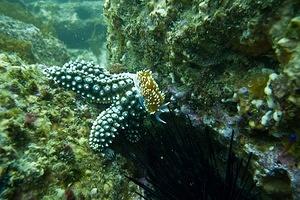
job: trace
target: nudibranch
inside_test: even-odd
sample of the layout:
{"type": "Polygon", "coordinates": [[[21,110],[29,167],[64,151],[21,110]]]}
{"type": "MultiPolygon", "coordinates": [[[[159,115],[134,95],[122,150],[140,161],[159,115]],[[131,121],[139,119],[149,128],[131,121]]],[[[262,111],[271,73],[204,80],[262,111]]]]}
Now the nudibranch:
{"type": "Polygon", "coordinates": [[[104,68],[94,64],[93,62],[88,62],[76,60],[68,62],[61,67],[56,66],[50,67],[44,70],[44,74],[56,84],[65,88],[72,90],[95,103],[110,104],[108,108],[100,113],[93,123],[90,133],[89,142],[91,148],[97,152],[102,153],[108,148],[120,131],[125,129],[128,138],[134,138],[140,124],[147,114],[156,114],[156,117],[159,121],[164,122],[159,117],[159,115],[167,104],[163,104],[166,96],[160,91],[157,83],[156,83],[150,70],[141,71],[135,74],[129,73],[112,74],[104,68]]]}
{"type": "Polygon", "coordinates": [[[146,110],[151,114],[152,114],[156,113],[159,109],[160,106],[163,105],[164,99],[165,99],[165,95],[160,91],[158,85],[155,81],[150,70],[146,70],[144,71],[140,71],[137,73],[138,85],[140,89],[142,97],[144,98],[146,110]]]}

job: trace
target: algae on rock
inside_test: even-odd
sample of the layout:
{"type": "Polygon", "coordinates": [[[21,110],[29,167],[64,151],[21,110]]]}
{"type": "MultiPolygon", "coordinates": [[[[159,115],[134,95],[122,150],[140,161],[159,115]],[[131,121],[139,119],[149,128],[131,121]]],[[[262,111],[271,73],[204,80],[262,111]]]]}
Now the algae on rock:
{"type": "Polygon", "coordinates": [[[59,89],[52,90],[48,85],[48,81],[43,78],[40,65],[29,65],[15,55],[0,53],[0,60],[0,158],[0,199],[67,199],[71,196],[78,198],[93,199],[134,199],[136,187],[124,181],[123,170],[124,160],[118,158],[115,162],[109,163],[96,155],[90,150],[88,143],[88,135],[91,119],[95,117],[97,108],[89,110],[80,103],[75,103],[75,94],[71,92],[64,92],[59,89]]]}
{"type": "Polygon", "coordinates": [[[106,31],[106,27],[104,23],[102,12],[102,1],[94,1],[87,0],[83,1],[67,1],[63,2],[43,1],[44,2],[36,1],[26,3],[29,10],[40,19],[47,22],[52,25],[53,31],[58,39],[64,42],[69,49],[83,49],[88,50],[93,53],[99,63],[100,63],[99,57],[102,55],[104,48],[106,31]]]}
{"type": "Polygon", "coordinates": [[[65,47],[59,40],[50,35],[46,35],[42,33],[39,29],[31,24],[27,24],[12,18],[0,14],[0,50],[7,52],[16,53],[23,59],[30,63],[45,63],[54,65],[57,64],[61,64],[65,62],[70,58],[65,47]]]}
{"type": "Polygon", "coordinates": [[[222,142],[226,141],[229,132],[233,130],[237,131],[239,145],[238,154],[245,155],[251,151],[256,155],[253,163],[253,178],[258,181],[257,186],[261,189],[263,198],[268,199],[300,199],[299,183],[300,163],[299,140],[289,139],[295,136],[300,137],[299,120],[300,113],[299,98],[299,64],[300,60],[299,41],[299,30],[300,2],[295,0],[271,0],[263,1],[243,0],[225,1],[203,0],[181,1],[128,1],[106,0],[104,4],[104,13],[108,22],[108,46],[109,65],[114,71],[117,66],[124,66],[131,71],[147,68],[157,72],[157,78],[165,88],[172,100],[179,104],[179,110],[194,119],[197,124],[201,123],[208,124],[219,131],[220,135],[216,136],[222,142]],[[285,186],[281,191],[275,189],[277,181],[283,181],[285,186]],[[264,159],[268,154],[268,161],[264,159]]]}

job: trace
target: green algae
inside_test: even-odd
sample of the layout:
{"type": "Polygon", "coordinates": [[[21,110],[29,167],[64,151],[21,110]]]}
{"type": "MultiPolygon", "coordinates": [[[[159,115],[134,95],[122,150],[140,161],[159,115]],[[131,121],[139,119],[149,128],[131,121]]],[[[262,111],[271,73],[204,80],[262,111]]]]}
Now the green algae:
{"type": "Polygon", "coordinates": [[[10,52],[17,52],[18,56],[25,60],[29,62],[33,62],[35,61],[34,56],[32,53],[32,46],[31,42],[7,37],[6,35],[0,34],[0,45],[2,50],[10,52]]]}
{"type": "MultiPolygon", "coordinates": [[[[263,192],[268,193],[263,197],[273,199],[276,195],[276,191],[269,191],[273,188],[272,181],[260,182],[260,178],[272,175],[264,173],[277,167],[278,157],[290,143],[285,140],[289,135],[295,133],[299,134],[299,76],[299,14],[300,3],[294,0],[243,1],[239,0],[229,1],[198,0],[190,1],[149,1],[145,3],[121,2],[114,0],[107,0],[104,5],[104,13],[108,22],[108,52],[109,64],[112,69],[123,65],[130,71],[134,71],[147,68],[157,72],[159,81],[162,88],[183,88],[186,93],[185,99],[178,102],[183,108],[187,105],[193,108],[199,115],[200,121],[209,125],[220,132],[214,137],[226,139],[224,127],[231,128],[232,124],[228,124],[227,119],[233,116],[241,119],[236,126],[240,133],[238,140],[241,144],[238,153],[253,151],[256,156],[253,165],[256,170],[255,175],[263,192]],[[265,161],[263,154],[270,152],[270,160],[265,161]],[[271,73],[274,78],[270,78],[271,73]]],[[[288,150],[288,159],[284,157],[282,161],[283,165],[287,167],[290,179],[284,179],[287,193],[285,194],[287,199],[291,198],[290,193],[299,198],[300,194],[295,188],[299,187],[299,179],[294,172],[299,170],[299,139],[288,150]]],[[[176,96],[173,90],[172,97],[176,96]]]]}
{"type": "Polygon", "coordinates": [[[35,16],[27,9],[25,5],[20,2],[22,1],[12,2],[6,0],[2,0],[0,3],[0,13],[2,14],[13,18],[29,24],[32,24],[41,29],[41,31],[45,34],[55,34],[55,31],[52,24],[50,23],[45,23],[40,19],[35,16]]]}
{"type": "Polygon", "coordinates": [[[48,82],[44,79],[40,69],[35,65],[28,65],[15,55],[0,54],[0,68],[2,72],[0,76],[0,83],[1,87],[0,94],[0,175],[0,198],[13,198],[60,199],[65,198],[67,191],[71,191],[77,197],[97,199],[121,199],[120,195],[126,199],[132,199],[136,188],[127,182],[121,174],[125,172],[121,167],[125,160],[119,159],[114,163],[108,163],[90,150],[88,144],[88,137],[91,121],[98,113],[96,108],[89,110],[81,108],[75,103],[76,95],[71,92],[64,92],[59,89],[50,89],[48,82]]]}
{"type": "Polygon", "coordinates": [[[40,21],[39,23],[36,18],[29,12],[23,4],[19,1],[19,3],[7,1],[8,0],[2,0],[0,3],[0,13],[5,14],[3,15],[9,16],[18,20],[22,21],[26,23],[32,23],[38,26],[40,25],[40,21]]]}

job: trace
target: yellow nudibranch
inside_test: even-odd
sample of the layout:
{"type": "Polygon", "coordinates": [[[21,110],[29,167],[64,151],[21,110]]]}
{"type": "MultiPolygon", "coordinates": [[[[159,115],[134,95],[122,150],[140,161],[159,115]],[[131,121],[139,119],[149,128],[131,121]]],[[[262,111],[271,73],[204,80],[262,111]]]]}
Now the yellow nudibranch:
{"type": "Polygon", "coordinates": [[[144,102],[146,110],[151,114],[153,114],[157,112],[162,105],[165,99],[165,95],[159,89],[158,85],[154,79],[151,71],[149,70],[145,70],[137,72],[137,78],[139,82],[139,86],[140,88],[141,94],[144,98],[144,102]]]}

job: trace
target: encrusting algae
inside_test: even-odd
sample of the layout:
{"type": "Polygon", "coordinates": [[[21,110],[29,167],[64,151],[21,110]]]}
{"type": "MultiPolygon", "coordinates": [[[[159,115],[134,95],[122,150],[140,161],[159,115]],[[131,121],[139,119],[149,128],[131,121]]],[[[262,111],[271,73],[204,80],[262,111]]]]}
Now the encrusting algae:
{"type": "Polygon", "coordinates": [[[106,165],[104,160],[91,151],[88,144],[88,135],[91,119],[95,117],[97,108],[89,109],[80,103],[74,103],[75,95],[71,92],[65,92],[59,89],[50,89],[46,80],[41,72],[39,65],[29,65],[17,56],[1,53],[0,58],[0,130],[0,199],[7,199],[19,198],[26,199],[34,198],[39,199],[65,199],[72,193],[75,197],[110,200],[115,199],[131,199],[135,198],[136,187],[132,184],[122,180],[124,160],[118,157],[113,164],[106,165]]]}

